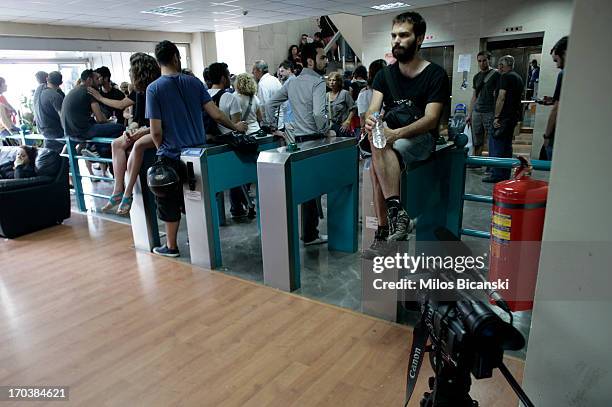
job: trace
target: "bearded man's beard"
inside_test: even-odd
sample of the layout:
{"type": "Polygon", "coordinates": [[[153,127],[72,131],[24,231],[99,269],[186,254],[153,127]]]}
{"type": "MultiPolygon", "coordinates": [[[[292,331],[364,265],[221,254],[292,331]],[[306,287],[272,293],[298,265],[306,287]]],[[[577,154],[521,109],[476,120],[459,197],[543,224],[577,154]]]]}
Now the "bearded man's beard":
{"type": "Polygon", "coordinates": [[[401,63],[408,63],[413,60],[416,54],[417,46],[417,42],[413,41],[407,48],[403,47],[398,44],[398,45],[393,46],[392,51],[393,56],[401,63]]]}

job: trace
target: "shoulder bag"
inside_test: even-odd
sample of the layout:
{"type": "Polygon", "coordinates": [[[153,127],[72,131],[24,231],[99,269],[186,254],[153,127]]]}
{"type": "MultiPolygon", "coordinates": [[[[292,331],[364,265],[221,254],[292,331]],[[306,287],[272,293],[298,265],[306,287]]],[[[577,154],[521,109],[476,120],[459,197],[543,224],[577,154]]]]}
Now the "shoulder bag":
{"type": "Polygon", "coordinates": [[[384,76],[393,100],[393,105],[387,109],[384,118],[387,124],[390,129],[395,129],[407,126],[411,124],[424,116],[424,114],[415,104],[411,99],[401,99],[400,92],[392,78],[390,68],[385,68],[383,71],[384,76]]]}

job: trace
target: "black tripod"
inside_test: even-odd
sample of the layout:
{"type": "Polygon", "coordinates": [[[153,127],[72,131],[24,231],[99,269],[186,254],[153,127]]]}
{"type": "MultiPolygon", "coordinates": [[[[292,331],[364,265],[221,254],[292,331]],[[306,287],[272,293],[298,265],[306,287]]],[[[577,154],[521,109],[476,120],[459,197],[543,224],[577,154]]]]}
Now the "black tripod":
{"type": "MultiPolygon", "coordinates": [[[[438,353],[436,358],[430,357],[430,361],[436,375],[429,378],[429,387],[432,392],[426,392],[420,403],[420,407],[478,407],[478,402],[471,399],[469,395],[471,384],[471,378],[470,369],[466,366],[455,366],[440,358],[438,353]]],[[[433,353],[430,349],[430,355],[432,357],[433,353]]]]}
{"type": "MultiPolygon", "coordinates": [[[[470,369],[466,366],[453,366],[442,360],[440,369],[436,373],[436,377],[429,377],[429,385],[431,392],[426,392],[420,403],[420,407],[479,407],[478,402],[474,400],[469,396],[469,392],[471,385],[470,369]]],[[[521,388],[505,365],[502,363],[498,367],[516,394],[523,405],[527,407],[534,407],[533,404],[521,388]]],[[[435,367],[435,363],[431,364],[435,367]]]]}

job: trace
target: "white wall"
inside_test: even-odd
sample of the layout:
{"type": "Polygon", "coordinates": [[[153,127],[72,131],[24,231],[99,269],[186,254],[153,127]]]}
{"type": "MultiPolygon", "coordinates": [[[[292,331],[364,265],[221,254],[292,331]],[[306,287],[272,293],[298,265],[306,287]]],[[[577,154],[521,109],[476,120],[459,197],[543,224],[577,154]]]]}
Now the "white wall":
{"type": "MultiPolygon", "coordinates": [[[[569,33],[573,4],[571,0],[474,0],[440,6],[414,9],[423,16],[427,23],[427,34],[434,37],[425,41],[426,46],[442,43],[452,43],[454,47],[454,68],[452,89],[453,105],[460,103],[469,103],[471,96],[471,86],[466,90],[461,89],[462,76],[456,72],[459,54],[472,54],[472,61],[469,81],[477,71],[476,56],[479,50],[481,38],[510,36],[503,31],[506,27],[523,26],[522,34],[544,32],[543,45],[544,58],[541,65],[539,95],[553,95],[557,71],[548,53],[558,39],[569,33]]],[[[400,13],[393,13],[365,17],[363,23],[363,34],[364,62],[366,66],[375,59],[382,58],[386,52],[390,51],[390,30],[393,17],[400,13]]],[[[539,152],[548,114],[550,108],[537,106],[532,155],[539,152]]]]}
{"type": "Polygon", "coordinates": [[[124,81],[130,82],[129,73],[130,64],[129,62],[131,53],[127,52],[110,52],[108,53],[93,53],[88,56],[91,62],[91,67],[95,69],[101,66],[107,66],[111,72],[111,80],[116,83],[119,84],[124,81]]]}
{"type": "Polygon", "coordinates": [[[203,74],[204,68],[217,60],[216,34],[212,32],[198,32],[192,34],[192,38],[190,46],[191,52],[192,69],[195,75],[203,81],[203,74]]]}
{"type": "Polygon", "coordinates": [[[117,41],[133,41],[155,43],[165,39],[179,43],[189,43],[191,39],[191,34],[187,33],[163,32],[158,31],[126,30],[93,28],[40,24],[26,24],[20,23],[0,22],[0,37],[5,36],[44,38],[79,39],[86,40],[117,41]]]}
{"type": "Polygon", "coordinates": [[[288,47],[293,44],[299,45],[300,35],[305,32],[311,36],[319,30],[315,17],[307,19],[298,20],[252,27],[243,29],[244,37],[245,63],[245,71],[250,72],[254,62],[261,59],[265,60],[268,64],[271,72],[274,72],[280,63],[287,58],[288,47]]]}
{"type": "Polygon", "coordinates": [[[598,407],[612,406],[612,218],[610,214],[612,191],[610,178],[612,147],[610,128],[612,81],[610,70],[612,59],[610,52],[603,52],[602,44],[612,38],[612,4],[607,0],[577,0],[563,84],[550,183],[550,190],[543,238],[545,245],[542,251],[523,384],[537,406],[598,407]],[[570,242],[570,248],[565,255],[556,247],[561,244],[546,242],[570,242]]]}
{"type": "Polygon", "coordinates": [[[71,39],[57,38],[25,37],[24,36],[0,36],[0,49],[5,50],[38,50],[71,51],[110,52],[153,52],[156,42],[134,41],[123,41],[105,40],[85,39],[69,38],[71,39]]]}

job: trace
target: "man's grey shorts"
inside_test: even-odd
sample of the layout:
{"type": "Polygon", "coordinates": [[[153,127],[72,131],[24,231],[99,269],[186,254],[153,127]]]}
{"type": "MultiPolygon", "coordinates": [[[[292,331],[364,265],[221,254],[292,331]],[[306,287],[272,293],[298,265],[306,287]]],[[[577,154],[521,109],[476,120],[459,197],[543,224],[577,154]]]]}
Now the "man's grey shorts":
{"type": "Polygon", "coordinates": [[[417,161],[421,161],[427,159],[434,149],[434,139],[432,135],[428,133],[423,134],[408,138],[402,138],[395,141],[393,145],[393,149],[400,160],[400,166],[402,170],[412,163],[417,161]]]}
{"type": "Polygon", "coordinates": [[[472,114],[472,143],[475,148],[480,147],[484,145],[485,135],[485,131],[488,137],[492,137],[494,130],[493,124],[495,115],[494,112],[478,112],[474,110],[472,114]]]}

